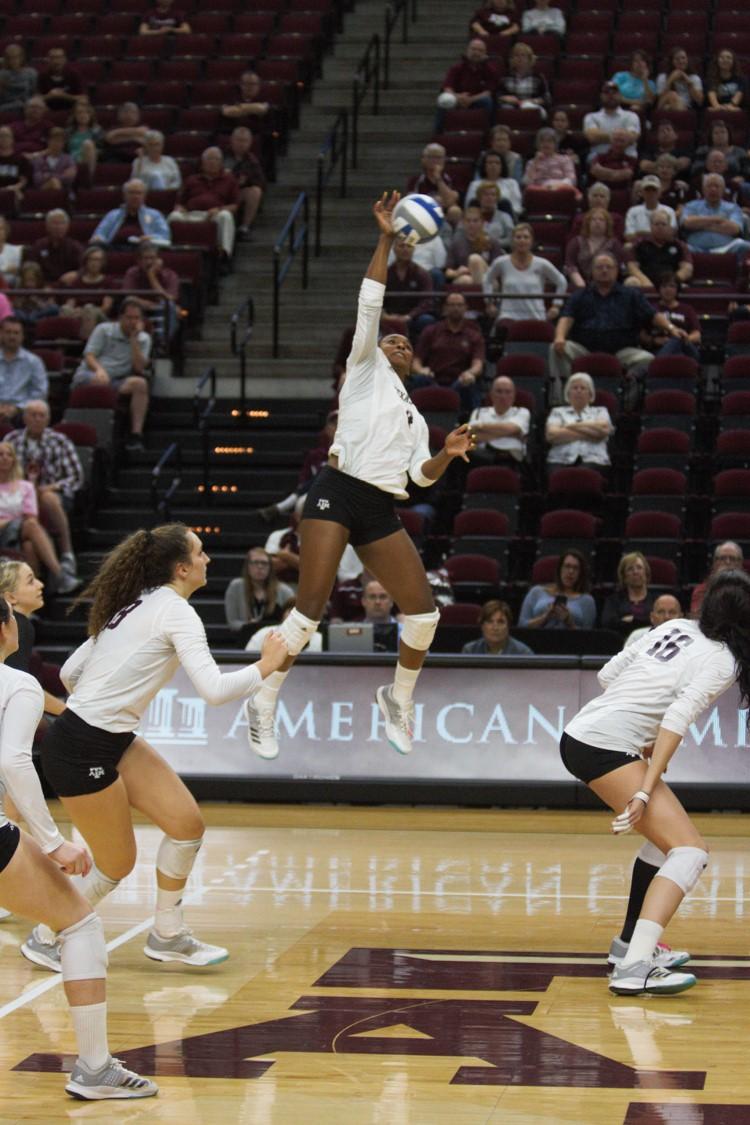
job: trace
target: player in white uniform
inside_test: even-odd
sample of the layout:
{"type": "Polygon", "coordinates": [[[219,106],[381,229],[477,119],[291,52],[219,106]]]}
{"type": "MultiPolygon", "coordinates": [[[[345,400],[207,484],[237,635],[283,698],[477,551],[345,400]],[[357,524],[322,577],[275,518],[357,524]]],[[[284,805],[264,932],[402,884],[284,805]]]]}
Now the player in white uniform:
{"type": "MultiPolygon", "coordinates": [[[[286,644],[275,632],[266,639],[259,662],[223,675],[210,654],[203,624],[187,599],[206,582],[208,559],[197,536],[180,523],[132,533],[106,557],[97,575],[79,597],[93,599],[89,614],[89,639],[72,654],[60,672],[69,695],[65,711],[55,719],[42,746],[42,764],[46,777],[89,846],[95,863],[83,881],[83,893],[93,907],[132,871],[137,853],[130,807],[141,812],[164,831],[156,859],[157,897],[155,923],[143,950],[151,959],[203,966],[227,959],[227,950],[198,941],[183,922],[181,904],[183,890],[202,842],[204,824],[198,805],[176,773],[144,739],[134,733],[148,704],[182,664],[202,698],[217,706],[252,692],[287,656],[286,644]]],[[[48,968],[59,971],[59,949],[54,935],[37,926],[21,949],[26,957],[48,968]]]]}
{"type": "Polygon", "coordinates": [[[294,660],[315,632],[334,583],[339,562],[348,543],[397,604],[404,618],[394,683],[377,689],[377,700],[384,717],[387,739],[403,755],[411,751],[414,687],[439,619],[421,558],[395,512],[394,499],[406,499],[407,475],[419,486],[429,487],[443,474],[454,457],[467,458],[475,443],[468,425],[452,430],[439,454],[430,456],[427,426],[403,388],[412,366],[413,350],[407,337],[394,333],[377,342],[390,251],[395,238],[390,216],[400,196],[395,192],[374,204],[373,213],[381,234],[360,289],[357,323],[339,401],[339,420],[327,465],[321,469],[308,491],[300,528],[300,574],[296,606],[278,629],[288,644],[289,656],[279,672],[273,673],[245,706],[251,748],[262,758],[276,758],[275,709],[279,690],[294,660]]]}
{"type": "Polygon", "coordinates": [[[62,977],[80,1053],[65,1089],[75,1097],[88,1100],[146,1097],[157,1093],[157,1085],[128,1070],[109,1054],[106,1021],[106,977],[107,953],[100,919],[67,876],[89,872],[92,860],[86,848],[64,839],[50,816],[32,760],[32,741],[43,712],[43,692],[37,681],[27,673],[3,666],[2,662],[18,648],[18,626],[6,600],[0,597],[0,902],[15,914],[42,921],[60,934],[62,977]],[[3,795],[10,794],[33,835],[23,832],[2,813],[3,795]]]}
{"type": "Polygon", "coordinates": [[[631,897],[642,901],[629,941],[615,964],[610,980],[610,990],[620,995],[677,993],[696,984],[693,974],[669,971],[688,957],[685,953],[677,962],[670,950],[663,954],[657,947],[662,933],[688,891],[692,890],[709,860],[706,844],[662,776],[692,722],[736,681],[746,708],[750,694],[750,578],[741,571],[725,571],[716,575],[709,584],[698,622],[682,619],[667,621],[612,658],[597,675],[605,693],[586,704],[565,729],[560,746],[564,766],[618,813],[611,826],[616,834],[635,828],[647,839],[637,856],[642,868],[631,897]]]}

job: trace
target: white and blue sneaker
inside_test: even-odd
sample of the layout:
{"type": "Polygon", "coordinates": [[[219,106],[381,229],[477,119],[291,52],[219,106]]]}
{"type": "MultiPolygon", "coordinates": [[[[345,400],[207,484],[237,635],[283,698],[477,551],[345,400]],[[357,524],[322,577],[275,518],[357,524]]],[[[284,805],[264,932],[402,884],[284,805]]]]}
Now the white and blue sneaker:
{"type": "Polygon", "coordinates": [[[54,972],[62,972],[61,957],[61,944],[59,940],[48,942],[42,939],[36,926],[19,949],[25,958],[35,964],[54,972]]]}
{"type": "Polygon", "coordinates": [[[279,753],[279,746],[275,728],[275,708],[258,706],[254,700],[254,696],[244,700],[243,709],[247,724],[247,735],[250,748],[258,756],[266,760],[275,759],[279,753]]]}
{"type": "Polygon", "coordinates": [[[158,1093],[158,1086],[154,1082],[126,1069],[121,1060],[110,1056],[104,1066],[93,1073],[78,1059],[75,1064],[65,1089],[71,1096],[80,1100],[127,1099],[149,1097],[158,1093]]]}
{"type": "MultiPolygon", "coordinates": [[[[663,943],[658,943],[652,961],[658,966],[670,970],[676,969],[687,963],[690,959],[690,953],[686,951],[673,950],[670,946],[663,943]]],[[[610,968],[621,965],[628,949],[628,943],[617,937],[611,942],[607,963],[610,968]]]]}
{"type": "Polygon", "coordinates": [[[195,938],[190,930],[186,928],[171,937],[161,937],[152,930],[142,951],[151,959],[162,962],[175,961],[192,966],[203,967],[223,962],[229,958],[228,949],[202,942],[195,938]]]}
{"type": "Polygon", "coordinates": [[[380,686],[376,691],[376,701],[385,721],[385,733],[390,744],[395,750],[404,755],[410,754],[412,748],[414,713],[414,706],[412,701],[405,705],[401,705],[393,696],[392,685],[380,686]]]}
{"type": "Polygon", "coordinates": [[[618,995],[668,995],[680,993],[694,986],[697,982],[694,974],[672,972],[658,965],[653,960],[636,962],[629,965],[615,965],[609,981],[609,990],[618,995]]]}

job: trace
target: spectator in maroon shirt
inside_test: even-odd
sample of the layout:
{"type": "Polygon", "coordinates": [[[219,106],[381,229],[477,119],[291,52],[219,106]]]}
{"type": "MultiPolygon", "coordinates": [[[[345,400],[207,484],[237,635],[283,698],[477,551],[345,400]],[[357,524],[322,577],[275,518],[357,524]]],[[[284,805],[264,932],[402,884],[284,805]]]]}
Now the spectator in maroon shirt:
{"type": "Polygon", "coordinates": [[[191,34],[191,27],[182,12],[172,8],[172,0],[156,0],[156,7],[144,16],[139,28],[139,34],[153,36],[157,35],[182,34],[191,34]]]}
{"type": "Polygon", "coordinates": [[[270,103],[264,99],[261,79],[259,75],[250,69],[240,74],[238,97],[238,102],[221,106],[221,115],[231,123],[236,123],[240,122],[257,131],[268,116],[272,108],[270,103]]]}
{"type": "Polygon", "coordinates": [[[445,172],[446,150],[440,143],[431,142],[422,150],[421,163],[422,171],[409,179],[407,186],[407,194],[415,193],[428,195],[437,200],[445,211],[459,201],[459,193],[452,186],[450,178],[445,172]]]}
{"type": "Polygon", "coordinates": [[[75,102],[84,92],[84,84],[78,71],[68,63],[65,49],[61,47],[53,47],[48,51],[46,69],[40,74],[37,86],[38,92],[45,102],[49,111],[70,110],[75,102]]]}
{"type": "Polygon", "coordinates": [[[35,95],[27,101],[23,110],[23,120],[12,123],[10,127],[14,137],[16,152],[31,156],[39,154],[46,148],[50,122],[47,115],[47,108],[43,98],[35,95]]]}
{"type": "Polygon", "coordinates": [[[188,178],[183,185],[178,205],[169,217],[169,221],[198,221],[213,220],[217,225],[218,242],[225,259],[229,259],[233,253],[235,234],[235,216],[239,206],[240,192],[239,184],[234,175],[223,168],[223,155],[219,147],[208,147],[202,154],[199,172],[188,178]]]}
{"type": "Polygon", "coordinates": [[[679,300],[680,282],[674,272],[666,272],[658,278],[658,288],[659,298],[656,309],[663,314],[669,322],[686,333],[684,337],[670,337],[658,331],[652,323],[650,334],[641,336],[645,346],[656,355],[685,355],[700,362],[701,333],[699,319],[693,307],[679,300]]]}
{"type": "Polygon", "coordinates": [[[150,128],[141,121],[140,108],[133,102],[125,102],[117,110],[117,125],[103,134],[105,147],[102,160],[109,162],[131,163],[139,154],[150,128]]]}
{"type": "Polygon", "coordinates": [[[408,335],[414,345],[424,328],[435,323],[434,302],[431,296],[421,296],[424,292],[431,293],[433,288],[430,273],[412,261],[414,248],[403,240],[396,239],[393,246],[394,260],[388,269],[383,307],[384,314],[389,320],[388,333],[395,332],[408,335]],[[415,295],[398,296],[388,295],[413,291],[415,295]]]}
{"type": "Polygon", "coordinates": [[[177,329],[178,315],[179,277],[175,271],[165,266],[159,255],[159,249],[151,242],[141,242],[136,251],[136,262],[126,272],[122,280],[121,287],[124,292],[136,293],[154,329],[155,334],[166,340],[171,339],[177,329]],[[145,296],[143,291],[151,291],[152,297],[145,296]]]}
{"type": "Polygon", "coordinates": [[[267,185],[266,178],[259,160],[252,154],[253,134],[249,129],[239,125],[231,134],[229,151],[224,155],[224,168],[232,173],[238,182],[240,191],[241,219],[237,234],[240,239],[247,238],[251,227],[257,215],[267,185]]]}
{"type": "Polygon", "coordinates": [[[478,384],[484,368],[485,346],[482,334],[476,324],[466,316],[467,304],[462,293],[448,293],[443,304],[443,319],[422,332],[416,350],[413,363],[414,374],[433,378],[439,386],[450,386],[459,392],[463,410],[473,409],[482,399],[478,384]]]}
{"type": "Polygon", "coordinates": [[[637,168],[637,157],[628,156],[626,150],[632,142],[630,135],[625,130],[615,129],[612,134],[609,148],[595,156],[590,166],[589,173],[591,178],[606,183],[613,189],[630,188],[637,168]]]}
{"type": "Polygon", "coordinates": [[[57,283],[64,273],[78,271],[82,260],[83,248],[79,242],[69,237],[70,220],[66,212],[60,209],[54,209],[47,213],[45,220],[46,236],[36,241],[26,252],[24,256],[25,260],[37,261],[41,266],[46,283],[57,283]]]}
{"type": "Polygon", "coordinates": [[[32,179],[32,170],[28,159],[16,150],[12,129],[8,126],[0,126],[0,188],[13,190],[20,200],[24,189],[32,179]]]}
{"type": "Polygon", "coordinates": [[[481,38],[474,38],[469,41],[463,58],[449,69],[444,78],[435,127],[437,133],[442,133],[446,111],[451,107],[446,104],[450,99],[444,99],[442,95],[454,95],[456,108],[486,109],[490,117],[493,118],[499,75],[494,63],[488,59],[487,46],[481,38]]]}

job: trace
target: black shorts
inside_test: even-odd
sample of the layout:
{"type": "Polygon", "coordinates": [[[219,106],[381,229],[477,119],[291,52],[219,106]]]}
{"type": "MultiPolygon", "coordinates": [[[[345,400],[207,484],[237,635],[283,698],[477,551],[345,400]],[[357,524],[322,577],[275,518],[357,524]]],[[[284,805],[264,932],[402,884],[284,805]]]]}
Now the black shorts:
{"type": "Polygon", "coordinates": [[[403,529],[403,525],[395,512],[395,500],[392,494],[326,464],[315,477],[308,492],[301,519],[317,519],[335,522],[349,529],[350,535],[349,541],[352,547],[362,546],[388,536],[403,529]]]}
{"type": "Polygon", "coordinates": [[[46,779],[56,794],[61,797],[86,795],[100,791],[111,785],[118,777],[117,765],[136,735],[132,732],[111,732],[92,726],[67,708],[51,724],[41,747],[41,764],[46,779]]]}
{"type": "Polygon", "coordinates": [[[0,873],[4,870],[11,861],[17,849],[20,842],[20,829],[14,824],[8,823],[0,829],[0,873]]]}
{"type": "Polygon", "coordinates": [[[637,756],[617,751],[595,747],[577,740],[564,732],[560,741],[560,754],[565,768],[574,776],[586,784],[623,766],[640,760],[637,756]]]}

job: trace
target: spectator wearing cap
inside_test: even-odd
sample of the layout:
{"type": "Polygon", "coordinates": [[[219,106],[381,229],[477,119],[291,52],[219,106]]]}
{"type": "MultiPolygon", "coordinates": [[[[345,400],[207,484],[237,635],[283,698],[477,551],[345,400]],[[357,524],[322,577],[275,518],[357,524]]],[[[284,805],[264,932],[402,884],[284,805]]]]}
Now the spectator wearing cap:
{"type": "Polygon", "coordinates": [[[589,158],[590,163],[601,153],[605,152],[610,147],[612,135],[616,130],[623,130],[628,135],[627,156],[637,157],[637,145],[641,132],[640,120],[636,113],[619,105],[619,93],[617,85],[613,82],[606,82],[601,89],[601,109],[586,114],[583,123],[583,130],[586,140],[590,147],[589,158]]]}
{"type": "Polygon", "coordinates": [[[702,180],[703,197],[685,204],[681,219],[681,225],[690,249],[698,252],[719,253],[735,253],[739,259],[744,259],[750,251],[750,242],[740,236],[744,230],[744,215],[738,204],[723,199],[726,185],[723,176],[708,173],[702,180]]]}
{"type": "Polygon", "coordinates": [[[496,65],[488,59],[487,46],[482,38],[476,37],[470,40],[460,61],[452,66],[445,75],[438,101],[438,109],[435,126],[435,133],[442,133],[446,111],[452,108],[471,109],[485,109],[491,118],[494,114],[494,108],[499,76],[496,65]]]}
{"type": "Polygon", "coordinates": [[[421,157],[421,172],[412,176],[407,183],[407,194],[413,193],[429,195],[439,202],[444,211],[458,202],[460,194],[453,187],[449,175],[445,172],[446,150],[441,144],[431,142],[423,149],[421,157]]]}
{"type": "Polygon", "coordinates": [[[651,218],[657,210],[663,211],[669,217],[670,223],[676,232],[678,226],[677,217],[675,211],[667,205],[661,203],[661,182],[657,175],[647,175],[636,184],[636,188],[640,190],[642,202],[628,209],[625,220],[625,236],[626,242],[631,242],[640,236],[648,236],[651,231],[651,218]]]}
{"type": "Polygon", "coordinates": [[[676,232],[666,209],[656,208],[650,215],[650,234],[637,238],[626,251],[626,285],[634,285],[647,288],[656,286],[662,273],[673,273],[681,284],[689,281],[693,273],[693,259],[689,248],[685,242],[676,238],[676,232]]]}
{"type": "Polygon", "coordinates": [[[149,241],[158,246],[169,246],[171,242],[171,232],[166,220],[161,212],[146,205],[147,189],[143,181],[138,179],[130,179],[123,187],[123,203],[110,211],[101,219],[90,239],[91,243],[96,243],[113,248],[131,248],[142,241],[149,241]]]}

